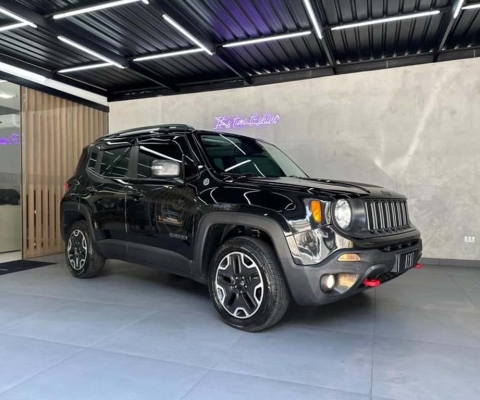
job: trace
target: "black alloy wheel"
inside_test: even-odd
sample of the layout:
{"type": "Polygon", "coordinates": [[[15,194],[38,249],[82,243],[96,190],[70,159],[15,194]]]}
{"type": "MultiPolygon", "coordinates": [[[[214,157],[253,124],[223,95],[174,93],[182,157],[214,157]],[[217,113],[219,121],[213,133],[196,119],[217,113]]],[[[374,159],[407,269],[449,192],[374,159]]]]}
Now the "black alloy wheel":
{"type": "Polygon", "coordinates": [[[268,328],[279,322],[288,308],[290,296],[279,261],[272,247],[267,243],[258,238],[243,236],[229,239],[220,246],[211,261],[208,280],[210,296],[218,313],[224,322],[235,328],[251,332],[257,332],[268,328]]]}

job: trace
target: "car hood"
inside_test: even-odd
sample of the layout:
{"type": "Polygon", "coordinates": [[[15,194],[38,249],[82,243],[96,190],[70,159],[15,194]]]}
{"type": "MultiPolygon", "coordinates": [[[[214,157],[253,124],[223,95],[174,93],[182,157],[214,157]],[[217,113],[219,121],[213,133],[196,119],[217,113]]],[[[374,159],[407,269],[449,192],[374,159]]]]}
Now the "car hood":
{"type": "Polygon", "coordinates": [[[369,184],[325,179],[286,177],[247,177],[242,179],[243,182],[255,185],[264,185],[274,188],[292,190],[300,190],[314,194],[337,198],[349,197],[393,198],[404,198],[406,197],[393,191],[382,188],[382,187],[369,184]]]}

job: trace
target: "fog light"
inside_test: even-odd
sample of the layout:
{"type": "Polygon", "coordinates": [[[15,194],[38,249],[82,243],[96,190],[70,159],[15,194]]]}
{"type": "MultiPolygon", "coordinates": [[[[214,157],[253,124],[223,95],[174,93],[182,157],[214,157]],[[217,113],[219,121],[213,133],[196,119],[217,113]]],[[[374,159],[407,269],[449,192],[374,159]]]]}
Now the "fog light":
{"type": "Polygon", "coordinates": [[[329,291],[333,290],[334,286],[335,286],[336,280],[335,276],[331,274],[327,275],[322,276],[321,282],[321,286],[324,291],[329,291]]]}
{"type": "Polygon", "coordinates": [[[357,254],[352,253],[348,253],[346,254],[342,254],[338,259],[338,261],[345,262],[351,262],[360,261],[360,256],[357,254]]]}

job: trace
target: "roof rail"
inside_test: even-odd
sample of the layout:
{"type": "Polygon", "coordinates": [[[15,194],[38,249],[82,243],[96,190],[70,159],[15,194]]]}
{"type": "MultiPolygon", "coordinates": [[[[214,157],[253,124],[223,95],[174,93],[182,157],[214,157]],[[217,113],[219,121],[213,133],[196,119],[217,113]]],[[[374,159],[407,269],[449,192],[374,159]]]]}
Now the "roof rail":
{"type": "Polygon", "coordinates": [[[107,135],[99,139],[109,139],[146,134],[151,133],[170,132],[189,131],[193,131],[194,129],[193,127],[185,124],[163,124],[159,125],[155,125],[135,128],[121,131],[117,132],[107,135]]]}

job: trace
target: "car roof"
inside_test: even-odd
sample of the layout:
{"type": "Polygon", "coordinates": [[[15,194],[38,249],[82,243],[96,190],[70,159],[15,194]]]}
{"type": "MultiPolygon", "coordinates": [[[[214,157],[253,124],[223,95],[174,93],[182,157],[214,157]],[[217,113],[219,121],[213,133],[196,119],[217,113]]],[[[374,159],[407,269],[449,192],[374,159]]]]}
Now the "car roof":
{"type": "Polygon", "coordinates": [[[205,133],[216,135],[224,135],[244,137],[244,136],[232,133],[212,131],[200,130],[196,130],[192,126],[184,124],[161,124],[159,125],[155,125],[132,128],[133,129],[124,130],[109,134],[99,138],[94,142],[96,144],[108,141],[116,141],[120,139],[128,139],[137,137],[150,136],[157,133],[161,134],[176,133],[190,133],[194,132],[205,133]]]}

